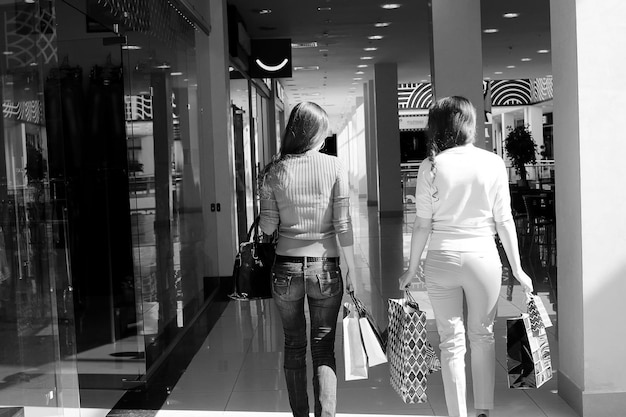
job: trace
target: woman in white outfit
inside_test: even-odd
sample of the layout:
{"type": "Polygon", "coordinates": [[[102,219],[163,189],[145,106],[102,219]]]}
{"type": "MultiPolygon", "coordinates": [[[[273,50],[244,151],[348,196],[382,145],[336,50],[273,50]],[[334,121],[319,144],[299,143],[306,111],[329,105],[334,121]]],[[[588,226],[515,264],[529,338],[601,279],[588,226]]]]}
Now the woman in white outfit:
{"type": "Polygon", "coordinates": [[[522,270],[514,221],[511,214],[508,176],[503,160],[497,155],[474,146],[476,123],[476,110],[469,100],[457,95],[438,100],[430,109],[428,122],[429,158],[421,164],[418,175],[416,197],[416,217],[413,229],[409,267],[399,279],[400,289],[405,290],[417,273],[421,255],[430,237],[424,269],[425,284],[432,304],[440,339],[442,374],[449,416],[466,417],[465,334],[467,328],[470,343],[474,404],[477,417],[487,417],[494,404],[495,352],[493,325],[501,284],[502,268],[494,236],[498,234],[512,269],[513,274],[525,291],[533,291],[532,279],[522,270]],[[463,314],[464,297],[467,305],[467,319],[463,314]]]}

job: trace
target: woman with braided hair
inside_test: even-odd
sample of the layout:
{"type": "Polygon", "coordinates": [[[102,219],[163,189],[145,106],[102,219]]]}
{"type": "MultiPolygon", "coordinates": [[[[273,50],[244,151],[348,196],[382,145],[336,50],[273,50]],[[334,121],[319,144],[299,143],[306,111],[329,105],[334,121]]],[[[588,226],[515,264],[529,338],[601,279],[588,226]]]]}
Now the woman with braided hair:
{"type": "Polygon", "coordinates": [[[475,147],[476,111],[471,102],[463,97],[453,96],[440,99],[429,109],[428,126],[428,142],[429,158],[422,163],[418,173],[416,195],[416,219],[413,227],[409,268],[399,278],[399,289],[406,290],[418,272],[420,259],[429,238],[428,250],[423,272],[427,291],[432,304],[440,341],[443,383],[449,416],[466,417],[465,335],[466,327],[470,344],[474,405],[477,417],[487,417],[494,404],[495,354],[493,326],[501,283],[502,267],[494,236],[498,234],[514,275],[525,291],[533,291],[532,279],[522,270],[515,227],[511,213],[508,177],[504,162],[498,155],[475,147]],[[463,313],[464,298],[467,306],[467,319],[463,313]]]}

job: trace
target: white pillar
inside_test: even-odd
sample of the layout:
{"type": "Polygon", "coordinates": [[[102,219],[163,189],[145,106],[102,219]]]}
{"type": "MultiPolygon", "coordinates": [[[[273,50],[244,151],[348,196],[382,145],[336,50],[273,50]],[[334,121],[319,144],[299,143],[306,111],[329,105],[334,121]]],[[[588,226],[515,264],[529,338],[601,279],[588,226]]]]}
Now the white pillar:
{"type": "Polygon", "coordinates": [[[483,77],[480,0],[437,0],[428,2],[430,6],[431,32],[431,78],[433,90],[433,96],[435,100],[446,96],[457,95],[464,96],[472,102],[477,111],[476,146],[492,150],[491,141],[485,142],[484,129],[485,122],[483,92],[483,77]]]}
{"type": "Polygon", "coordinates": [[[378,208],[380,217],[388,217],[401,216],[403,212],[402,190],[401,186],[400,145],[397,82],[397,63],[376,63],[374,69],[374,102],[376,125],[376,134],[378,173],[378,208]]]}
{"type": "Polygon", "coordinates": [[[368,206],[378,206],[378,163],[376,138],[375,119],[374,84],[373,80],[370,80],[362,86],[364,90],[365,128],[367,176],[367,202],[368,206]]]}
{"type": "Polygon", "coordinates": [[[237,246],[237,232],[235,194],[234,145],[231,126],[230,97],[228,64],[226,0],[197,3],[210,10],[202,15],[210,15],[211,25],[211,33],[209,37],[196,34],[198,67],[206,70],[204,76],[198,76],[198,92],[200,111],[199,129],[201,133],[200,150],[202,160],[200,185],[205,216],[205,247],[207,263],[207,276],[218,277],[227,277],[231,275],[237,246]],[[220,205],[220,211],[210,211],[211,204],[220,205]]]}
{"type": "Polygon", "coordinates": [[[599,2],[584,0],[551,0],[552,59],[554,82],[554,139],[557,223],[558,279],[559,393],[580,415],[598,417],[622,417],[626,409],[626,346],[626,336],[624,320],[624,296],[626,292],[626,264],[624,253],[626,246],[626,192],[624,188],[626,143],[620,131],[626,111],[626,80],[622,50],[626,50],[626,3],[622,0],[606,0],[599,2]]]}
{"type": "MultiPolygon", "coordinates": [[[[525,106],[524,109],[524,115],[525,123],[529,126],[528,128],[534,140],[537,145],[537,150],[538,154],[541,151],[540,146],[544,145],[543,134],[543,115],[542,108],[537,106],[525,106]]],[[[539,154],[536,158],[540,159],[539,154]]]]}

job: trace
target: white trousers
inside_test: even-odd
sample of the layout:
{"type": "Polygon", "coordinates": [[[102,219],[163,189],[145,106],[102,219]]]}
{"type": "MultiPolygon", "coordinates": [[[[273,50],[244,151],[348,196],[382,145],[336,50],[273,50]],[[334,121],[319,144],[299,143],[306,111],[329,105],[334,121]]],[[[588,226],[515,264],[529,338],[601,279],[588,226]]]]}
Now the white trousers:
{"type": "Polygon", "coordinates": [[[428,251],[424,269],[428,294],[431,301],[440,339],[442,373],[445,395],[449,416],[460,417],[467,417],[465,364],[466,342],[466,327],[470,344],[472,378],[475,409],[493,409],[495,370],[495,350],[493,326],[501,284],[502,266],[496,247],[491,251],[479,252],[428,251]],[[467,307],[467,321],[464,320],[464,294],[467,307]]]}

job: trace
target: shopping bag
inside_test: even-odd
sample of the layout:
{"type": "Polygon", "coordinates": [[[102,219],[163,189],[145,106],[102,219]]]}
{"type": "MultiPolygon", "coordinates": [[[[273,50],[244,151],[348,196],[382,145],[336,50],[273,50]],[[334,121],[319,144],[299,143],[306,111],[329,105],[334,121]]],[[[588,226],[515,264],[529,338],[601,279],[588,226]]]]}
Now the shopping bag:
{"type": "Polygon", "coordinates": [[[547,328],[553,325],[543,302],[541,298],[533,293],[526,293],[527,297],[527,312],[529,316],[533,332],[538,332],[542,328],[547,328]]]}
{"type": "Polygon", "coordinates": [[[507,319],[507,368],[509,387],[519,389],[538,388],[552,378],[551,356],[546,331],[544,327],[533,333],[529,315],[524,313],[521,317],[507,319]]]}
{"type": "Polygon", "coordinates": [[[386,348],[386,341],[370,310],[366,307],[364,303],[351,292],[350,295],[359,317],[359,323],[361,332],[362,342],[366,352],[368,361],[368,367],[371,367],[388,362],[385,350],[386,348]]]}
{"type": "Polygon", "coordinates": [[[343,350],[345,366],[345,381],[364,379],[368,379],[368,375],[367,356],[362,341],[358,312],[353,304],[346,303],[344,306],[343,331],[343,350]]]}
{"type": "Polygon", "coordinates": [[[272,278],[271,270],[274,260],[275,255],[276,237],[271,235],[270,241],[266,242],[261,241],[258,230],[259,217],[257,217],[248,232],[247,241],[240,244],[239,251],[234,262],[233,273],[234,290],[228,297],[237,300],[245,300],[271,298],[272,294],[271,288],[272,278]]]}
{"type": "Polygon", "coordinates": [[[427,401],[426,391],[427,387],[427,375],[440,369],[440,362],[428,340],[426,326],[426,313],[420,310],[418,305],[407,290],[404,299],[388,299],[389,326],[388,330],[387,353],[390,366],[390,379],[391,385],[405,403],[419,403],[427,401]]]}

